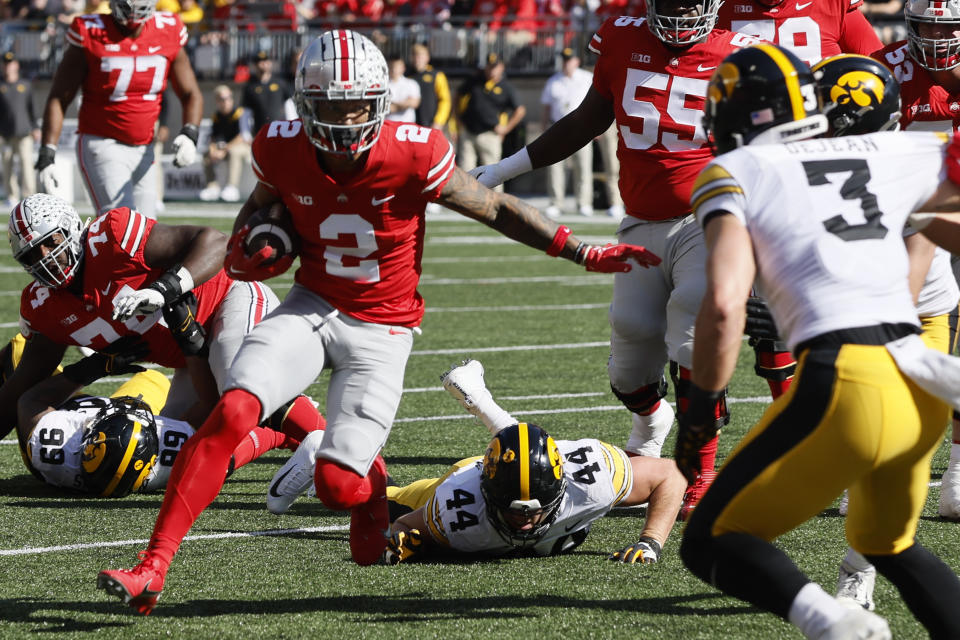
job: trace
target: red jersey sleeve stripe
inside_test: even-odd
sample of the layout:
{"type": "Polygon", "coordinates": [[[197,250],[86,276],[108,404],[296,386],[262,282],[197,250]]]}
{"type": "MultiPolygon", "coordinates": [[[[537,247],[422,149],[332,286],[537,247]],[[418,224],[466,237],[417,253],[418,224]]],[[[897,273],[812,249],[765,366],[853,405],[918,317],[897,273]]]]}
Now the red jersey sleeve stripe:
{"type": "Polygon", "coordinates": [[[185,25],[181,28],[180,37],[180,45],[183,46],[187,43],[188,39],[188,31],[185,25]]]}
{"type": "Polygon", "coordinates": [[[78,47],[83,47],[83,37],[72,29],[69,29],[66,34],[66,39],[68,43],[78,47]]]}
{"type": "Polygon", "coordinates": [[[255,157],[251,161],[252,168],[259,182],[260,182],[270,189],[276,192],[276,187],[266,180],[264,176],[263,172],[258,163],[255,157]]]}
{"type": "Polygon", "coordinates": [[[146,223],[145,217],[141,213],[131,210],[124,236],[121,242],[121,248],[131,256],[134,256],[139,248],[145,231],[146,223]]]}
{"type": "Polygon", "coordinates": [[[426,178],[429,180],[444,168],[445,168],[454,153],[453,146],[448,142],[448,149],[446,153],[438,163],[428,171],[426,178]]]}

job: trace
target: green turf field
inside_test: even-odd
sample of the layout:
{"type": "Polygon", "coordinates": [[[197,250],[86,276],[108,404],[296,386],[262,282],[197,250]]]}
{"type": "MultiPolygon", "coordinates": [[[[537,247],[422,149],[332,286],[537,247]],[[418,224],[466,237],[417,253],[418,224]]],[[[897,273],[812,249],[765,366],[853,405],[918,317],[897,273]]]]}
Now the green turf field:
{"type": "MultiPolygon", "coordinates": [[[[171,567],[159,606],[146,619],[94,588],[98,569],[132,566],[150,534],[161,495],[134,495],[118,500],[72,498],[41,485],[24,469],[10,435],[0,448],[0,639],[46,632],[57,638],[98,633],[97,637],[252,638],[459,638],[463,637],[618,638],[800,638],[792,625],[724,596],[687,573],[676,554],[682,525],[676,525],[659,565],[620,566],[605,559],[609,553],[635,540],[641,528],[641,510],[620,510],[595,523],[588,540],[571,555],[556,558],[497,560],[473,563],[446,560],[391,567],[356,567],[350,560],[347,539],[348,516],[328,512],[317,500],[301,498],[285,516],[273,516],[264,508],[268,481],[289,453],[273,452],[239,470],[229,479],[220,497],[198,520],[171,567]]],[[[546,428],[556,438],[597,437],[622,446],[630,429],[630,417],[610,393],[606,373],[608,329],[605,310],[612,292],[612,279],[512,243],[475,222],[445,217],[428,221],[421,288],[428,310],[406,372],[404,397],[384,455],[392,476],[402,483],[441,473],[453,460],[483,453],[489,433],[439,387],[439,377],[451,364],[470,356],[484,363],[488,386],[506,409],[546,428]]],[[[805,572],[832,593],[844,549],[843,519],[834,507],[779,541],[805,572]]],[[[755,420],[766,405],[767,386],[752,374],[753,355],[745,351],[730,389],[732,421],[721,438],[720,461],[755,420]]],[[[948,453],[946,434],[933,463],[931,494],[919,529],[919,540],[955,568],[960,567],[960,525],[937,518],[936,501],[948,453]]],[[[29,281],[3,246],[0,252],[0,323],[6,336],[15,333],[20,289],[29,281]]],[[[878,577],[876,600],[897,638],[926,637],[888,583],[878,577]]],[[[614,223],[603,219],[569,221],[575,233],[594,241],[612,238],[614,223]]],[[[170,223],[197,222],[227,229],[230,218],[167,218],[170,223]]],[[[269,283],[282,298],[292,281],[292,272],[269,283]]],[[[307,391],[323,404],[324,379],[307,391]]],[[[118,380],[94,386],[96,392],[110,393],[118,380]]],[[[198,213],[224,212],[222,208],[196,207],[198,213]]]]}

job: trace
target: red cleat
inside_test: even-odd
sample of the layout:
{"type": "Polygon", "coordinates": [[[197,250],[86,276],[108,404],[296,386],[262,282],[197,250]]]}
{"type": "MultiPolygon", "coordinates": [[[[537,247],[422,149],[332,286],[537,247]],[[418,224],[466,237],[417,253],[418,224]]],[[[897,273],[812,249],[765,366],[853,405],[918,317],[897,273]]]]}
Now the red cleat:
{"type": "Polygon", "coordinates": [[[378,454],[370,471],[369,476],[374,485],[373,495],[369,501],[356,507],[351,510],[350,540],[351,555],[355,563],[362,566],[371,565],[379,561],[386,546],[390,527],[388,505],[386,494],[386,482],[387,474],[385,462],[378,454]]]}
{"type": "Polygon", "coordinates": [[[140,551],[137,557],[142,560],[137,566],[129,570],[123,569],[101,571],[97,578],[97,588],[103,589],[109,594],[120,598],[123,602],[144,615],[149,615],[155,606],[163,588],[164,574],[158,562],[151,558],[146,551],[140,551]]]}
{"type": "Polygon", "coordinates": [[[716,475],[716,471],[704,471],[692,485],[688,486],[687,490],[684,495],[681,508],[677,518],[682,521],[686,521],[690,516],[696,506],[711,485],[716,475]]]}

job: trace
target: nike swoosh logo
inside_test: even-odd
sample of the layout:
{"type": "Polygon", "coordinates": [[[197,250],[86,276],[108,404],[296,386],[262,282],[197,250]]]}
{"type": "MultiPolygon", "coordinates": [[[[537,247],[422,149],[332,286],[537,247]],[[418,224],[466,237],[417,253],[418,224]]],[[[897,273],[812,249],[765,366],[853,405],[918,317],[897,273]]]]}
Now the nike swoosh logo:
{"type": "Polygon", "coordinates": [[[710,70],[716,69],[716,66],[710,66],[704,67],[701,63],[697,68],[699,72],[702,72],[710,70]]]}
{"type": "Polygon", "coordinates": [[[390,195],[382,199],[375,198],[374,196],[371,201],[372,206],[378,206],[394,198],[396,195],[390,195]]]}
{"type": "Polygon", "coordinates": [[[293,469],[293,467],[291,467],[278,478],[277,481],[272,484],[269,490],[269,493],[271,497],[279,498],[282,497],[276,490],[279,485],[284,479],[293,469]]]}
{"type": "Polygon", "coordinates": [[[163,47],[161,46],[150,46],[152,47],[148,47],[148,52],[152,54],[158,51],[163,47]]]}
{"type": "Polygon", "coordinates": [[[808,2],[804,4],[798,3],[796,3],[796,10],[802,10],[809,6],[813,4],[812,2],[808,2]]]}
{"type": "Polygon", "coordinates": [[[104,296],[108,295],[113,283],[109,283],[104,289],[100,291],[103,296],[104,296]]]}

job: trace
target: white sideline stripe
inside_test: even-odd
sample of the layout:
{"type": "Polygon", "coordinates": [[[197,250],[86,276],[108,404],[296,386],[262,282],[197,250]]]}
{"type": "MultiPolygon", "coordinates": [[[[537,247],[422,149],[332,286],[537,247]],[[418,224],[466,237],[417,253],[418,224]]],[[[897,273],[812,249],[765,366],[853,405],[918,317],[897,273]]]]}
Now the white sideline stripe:
{"type": "MultiPolygon", "coordinates": [[[[537,262],[545,260],[543,255],[533,254],[535,255],[499,256],[473,256],[451,257],[438,257],[422,258],[422,264],[447,264],[470,263],[492,263],[513,262],[537,262]]],[[[22,268],[11,267],[11,272],[23,272],[22,268]]]]}
{"type": "MultiPolygon", "coordinates": [[[[506,306],[464,307],[428,307],[425,309],[426,313],[439,313],[462,312],[472,313],[481,312],[501,312],[524,311],[580,310],[604,309],[609,308],[610,303],[585,303],[581,304],[549,305],[529,306],[522,305],[506,306]]],[[[15,322],[12,326],[16,326],[15,322]]]]}
{"type": "MultiPolygon", "coordinates": [[[[460,245],[516,245],[517,241],[502,235],[488,236],[452,235],[450,236],[430,237],[428,233],[426,240],[426,245],[443,245],[447,246],[460,245]]],[[[612,234],[608,235],[578,235],[578,239],[591,244],[601,244],[614,241],[616,237],[612,234]]]]}
{"type": "Polygon", "coordinates": [[[572,349],[602,347],[609,347],[609,341],[592,342],[565,344],[537,345],[521,345],[501,347],[470,348],[464,347],[453,349],[423,350],[413,350],[410,355],[440,355],[463,354],[526,351],[549,350],[554,349],[572,349]]]}
{"type": "Polygon", "coordinates": [[[583,283],[596,284],[600,281],[610,280],[612,283],[612,274],[597,274],[595,275],[562,275],[540,276],[514,277],[455,278],[438,278],[422,277],[418,286],[430,286],[476,284],[509,284],[542,283],[550,282],[563,284],[568,283],[583,283]]]}
{"type": "MultiPolygon", "coordinates": [[[[14,556],[78,550],[124,546],[143,545],[148,543],[150,539],[138,539],[134,540],[109,541],[63,545],[47,547],[32,547],[17,549],[0,549],[0,556],[14,556]]],[[[188,535],[183,540],[206,540],[249,537],[278,536],[299,533],[306,533],[340,531],[349,530],[349,525],[335,525],[329,526],[244,532],[230,532],[215,534],[188,535]]]]}

